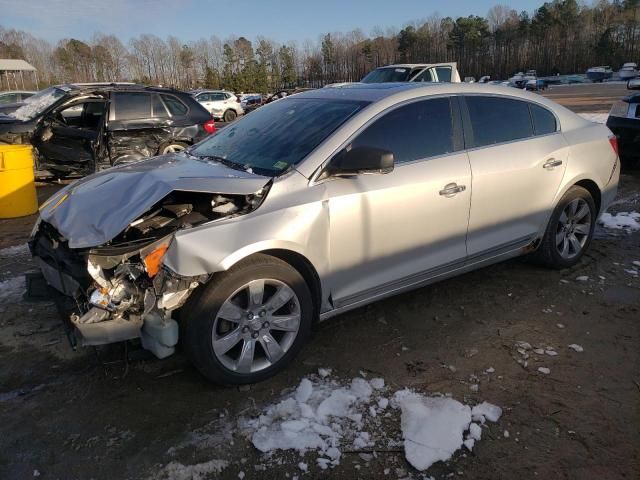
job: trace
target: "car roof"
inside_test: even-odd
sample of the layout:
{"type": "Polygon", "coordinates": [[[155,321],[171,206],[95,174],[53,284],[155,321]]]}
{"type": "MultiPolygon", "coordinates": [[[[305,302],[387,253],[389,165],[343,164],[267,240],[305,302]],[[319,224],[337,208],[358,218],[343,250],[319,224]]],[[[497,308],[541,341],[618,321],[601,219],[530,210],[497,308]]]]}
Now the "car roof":
{"type": "Polygon", "coordinates": [[[23,93],[35,94],[36,93],[35,91],[21,90],[10,90],[8,91],[0,91],[0,95],[10,94],[23,93]]]}
{"type": "Polygon", "coordinates": [[[385,101],[390,104],[425,96],[442,95],[480,94],[492,96],[503,96],[525,100],[543,105],[557,112],[566,109],[554,102],[538,94],[502,85],[470,83],[424,82],[390,82],[388,83],[356,83],[330,88],[324,88],[300,93],[286,98],[294,99],[299,98],[336,99],[363,101],[374,103],[385,101]]]}
{"type": "Polygon", "coordinates": [[[421,63],[416,63],[412,64],[407,63],[403,64],[394,64],[378,67],[378,69],[383,68],[410,68],[421,67],[425,67],[433,64],[421,63]]]}
{"type": "Polygon", "coordinates": [[[190,95],[186,92],[169,87],[151,86],[146,86],[141,84],[122,82],[115,82],[113,83],[74,83],[57,85],[54,87],[68,90],[70,92],[78,92],[121,91],[154,92],[190,95]]]}

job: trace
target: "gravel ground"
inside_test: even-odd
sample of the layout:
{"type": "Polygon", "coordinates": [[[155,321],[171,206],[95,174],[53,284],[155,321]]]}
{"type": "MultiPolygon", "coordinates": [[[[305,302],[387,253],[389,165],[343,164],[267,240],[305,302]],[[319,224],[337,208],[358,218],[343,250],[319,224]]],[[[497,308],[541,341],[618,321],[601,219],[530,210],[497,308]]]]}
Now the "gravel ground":
{"type": "MultiPolygon", "coordinates": [[[[519,259],[499,264],[361,308],[319,325],[312,340],[293,365],[277,377],[247,389],[223,388],[207,384],[180,353],[161,362],[131,350],[126,364],[122,348],[70,350],[52,303],[22,301],[23,284],[15,278],[34,268],[24,247],[33,219],[0,221],[0,248],[19,245],[11,250],[0,250],[0,423],[0,478],[91,479],[197,478],[245,479],[322,478],[424,478],[424,473],[438,478],[501,479],[631,479],[640,478],[640,314],[640,279],[632,274],[634,261],[640,261],[640,233],[600,229],[588,253],[576,268],[560,271],[544,270],[519,259]],[[340,465],[329,471],[320,471],[312,454],[285,453],[270,457],[259,453],[239,431],[238,419],[251,418],[299,384],[302,377],[315,375],[319,367],[332,368],[334,380],[346,382],[362,374],[384,378],[390,393],[407,387],[425,394],[448,393],[461,402],[472,404],[488,401],[504,408],[499,422],[490,424],[472,453],[460,451],[448,463],[438,463],[422,474],[408,466],[401,449],[380,443],[365,451],[345,448],[340,465]],[[536,354],[517,345],[517,341],[556,351],[558,355],[536,354]],[[303,474],[297,463],[307,462],[309,471],[303,474]],[[584,347],[582,353],[567,347],[573,343],[584,347]],[[546,375],[538,367],[550,369],[546,375]]],[[[640,211],[640,174],[629,171],[622,176],[619,196],[609,212],[640,211]]],[[[372,435],[399,441],[400,411],[393,409],[372,435]]],[[[55,187],[40,188],[42,197],[49,196],[55,187]]]]}

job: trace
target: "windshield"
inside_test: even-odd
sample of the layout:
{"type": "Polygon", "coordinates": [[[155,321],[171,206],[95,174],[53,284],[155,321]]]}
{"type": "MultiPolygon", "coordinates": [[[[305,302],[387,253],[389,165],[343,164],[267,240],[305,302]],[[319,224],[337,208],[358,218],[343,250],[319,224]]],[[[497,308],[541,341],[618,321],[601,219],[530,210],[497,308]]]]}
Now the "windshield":
{"type": "Polygon", "coordinates": [[[24,121],[30,120],[38,116],[45,111],[48,107],[52,105],[59,99],[66,95],[69,92],[57,87],[51,87],[44,90],[42,90],[25,100],[25,104],[10,114],[13,117],[19,120],[24,121]]]}
{"type": "Polygon", "coordinates": [[[365,76],[361,81],[363,83],[376,83],[399,82],[409,81],[411,70],[410,68],[402,67],[385,67],[374,70],[365,76]]]}
{"type": "Polygon", "coordinates": [[[195,156],[206,157],[259,174],[273,176],[300,162],[325,139],[350,117],[366,106],[368,102],[320,99],[288,98],[267,105],[252,112],[239,121],[223,128],[189,152],[195,156]]]}

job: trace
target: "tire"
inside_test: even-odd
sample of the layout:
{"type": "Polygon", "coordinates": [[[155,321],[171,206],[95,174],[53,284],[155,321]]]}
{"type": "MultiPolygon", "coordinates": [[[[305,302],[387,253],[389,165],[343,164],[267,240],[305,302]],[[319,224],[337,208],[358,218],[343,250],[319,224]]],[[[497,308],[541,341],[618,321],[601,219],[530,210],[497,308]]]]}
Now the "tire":
{"type": "Polygon", "coordinates": [[[547,267],[556,269],[567,268],[577,264],[590,246],[595,228],[597,213],[594,200],[589,192],[582,187],[573,185],[565,194],[558,203],[552,214],[543,238],[538,249],[533,255],[533,259],[538,263],[547,267]]]}
{"type": "Polygon", "coordinates": [[[224,112],[223,119],[225,122],[230,122],[234,121],[237,117],[237,112],[231,109],[230,109],[224,112]]]}
{"type": "Polygon", "coordinates": [[[167,142],[161,145],[158,150],[158,154],[162,155],[163,154],[174,153],[182,151],[186,149],[189,145],[185,142],[171,141],[172,142],[167,142]]]}
{"type": "Polygon", "coordinates": [[[284,261],[267,255],[259,254],[214,277],[202,290],[191,297],[183,309],[180,316],[183,348],[191,362],[207,378],[215,383],[236,385],[260,382],[282,370],[297,354],[309,338],[314,314],[312,298],[309,288],[300,273],[284,261]],[[264,282],[262,300],[250,303],[249,289],[260,291],[260,281],[264,282]]]}

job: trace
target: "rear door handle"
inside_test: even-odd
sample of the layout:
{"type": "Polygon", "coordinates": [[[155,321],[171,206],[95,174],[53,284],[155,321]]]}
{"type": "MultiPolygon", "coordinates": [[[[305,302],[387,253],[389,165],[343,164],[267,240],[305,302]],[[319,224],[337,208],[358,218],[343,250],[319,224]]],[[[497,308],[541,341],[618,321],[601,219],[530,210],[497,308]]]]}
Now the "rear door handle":
{"type": "Polygon", "coordinates": [[[551,169],[558,166],[562,165],[562,160],[550,159],[543,164],[543,168],[547,169],[551,169]]]}
{"type": "Polygon", "coordinates": [[[455,183],[448,183],[443,189],[439,191],[439,195],[449,197],[457,194],[466,190],[466,186],[462,185],[458,185],[455,183]]]}

